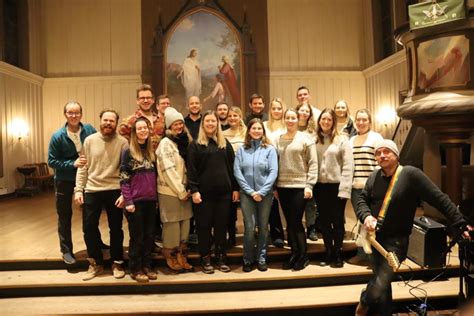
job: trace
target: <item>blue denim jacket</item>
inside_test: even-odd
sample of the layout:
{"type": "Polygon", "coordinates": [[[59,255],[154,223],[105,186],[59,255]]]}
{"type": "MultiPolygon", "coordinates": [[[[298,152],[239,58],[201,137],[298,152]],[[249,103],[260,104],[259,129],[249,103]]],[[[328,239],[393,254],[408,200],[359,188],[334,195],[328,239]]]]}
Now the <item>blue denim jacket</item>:
{"type": "Polygon", "coordinates": [[[262,196],[265,196],[272,192],[272,188],[278,174],[278,160],[276,151],[274,147],[270,145],[263,147],[261,145],[261,141],[251,140],[251,148],[245,148],[245,146],[241,146],[237,151],[234,163],[234,175],[242,190],[248,195],[256,192],[262,196]]]}
{"type": "MultiPolygon", "coordinates": [[[[74,165],[74,161],[79,157],[74,142],[69,137],[67,133],[67,123],[65,125],[54,133],[51,138],[48,149],[48,165],[55,170],[55,180],[64,181],[75,181],[76,173],[77,169],[74,165]]],[[[83,144],[86,137],[97,132],[92,125],[80,123],[81,127],[80,139],[83,144]]]]}

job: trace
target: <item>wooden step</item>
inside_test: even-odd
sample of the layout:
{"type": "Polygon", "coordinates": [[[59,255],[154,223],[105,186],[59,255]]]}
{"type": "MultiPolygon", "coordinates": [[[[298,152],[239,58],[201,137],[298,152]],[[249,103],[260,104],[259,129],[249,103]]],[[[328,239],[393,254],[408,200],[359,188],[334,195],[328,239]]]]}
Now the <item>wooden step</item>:
{"type": "MultiPolygon", "coordinates": [[[[236,315],[247,315],[267,313],[273,315],[314,315],[318,310],[320,315],[352,315],[364,285],[358,284],[323,287],[311,287],[291,289],[275,289],[258,291],[212,292],[164,294],[136,295],[78,296],[33,297],[23,298],[8,298],[0,300],[0,309],[4,315],[23,314],[142,314],[146,313],[161,314],[191,314],[232,313],[236,315]]],[[[450,309],[455,307],[459,286],[459,278],[452,278],[444,281],[438,281],[422,284],[418,282],[412,281],[410,286],[418,286],[427,293],[428,303],[437,309],[437,302],[444,300],[444,309],[448,303],[450,309]]],[[[394,300],[398,310],[407,311],[404,307],[411,304],[421,304],[410,292],[410,287],[401,281],[392,284],[394,300]]],[[[414,294],[422,296],[419,291],[414,294]]]]}
{"type": "MultiPolygon", "coordinates": [[[[0,297],[29,296],[60,295],[109,294],[156,293],[204,292],[221,291],[258,290],[304,287],[325,286],[366,283],[370,277],[372,272],[366,267],[348,264],[346,263],[343,268],[320,267],[317,261],[312,261],[308,267],[300,271],[282,270],[279,262],[269,264],[269,270],[265,272],[255,270],[249,273],[242,272],[242,265],[231,265],[232,271],[226,274],[216,270],[214,274],[209,275],[202,272],[199,267],[195,268],[196,272],[177,274],[171,274],[169,269],[165,267],[158,267],[158,280],[142,284],[132,280],[128,274],[122,279],[114,279],[109,268],[103,274],[89,281],[82,281],[82,276],[86,269],[81,270],[73,269],[0,271],[0,297]]],[[[414,278],[423,279],[432,278],[442,272],[442,269],[423,269],[411,261],[406,260],[397,274],[404,279],[414,278]]],[[[444,277],[458,276],[459,262],[453,262],[444,272],[444,277]]]]}

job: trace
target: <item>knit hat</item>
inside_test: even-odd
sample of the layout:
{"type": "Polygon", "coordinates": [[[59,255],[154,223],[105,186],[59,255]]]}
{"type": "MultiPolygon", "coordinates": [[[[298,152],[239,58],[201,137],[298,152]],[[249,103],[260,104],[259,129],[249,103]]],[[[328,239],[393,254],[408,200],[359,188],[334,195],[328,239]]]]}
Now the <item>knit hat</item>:
{"type": "Polygon", "coordinates": [[[399,156],[399,151],[397,145],[391,140],[387,139],[383,139],[376,144],[375,149],[375,153],[378,149],[383,148],[387,148],[393,152],[398,158],[399,156]]]}
{"type": "Polygon", "coordinates": [[[184,121],[183,115],[174,108],[172,107],[167,107],[164,114],[165,116],[165,123],[167,130],[174,122],[179,120],[184,121]]]}

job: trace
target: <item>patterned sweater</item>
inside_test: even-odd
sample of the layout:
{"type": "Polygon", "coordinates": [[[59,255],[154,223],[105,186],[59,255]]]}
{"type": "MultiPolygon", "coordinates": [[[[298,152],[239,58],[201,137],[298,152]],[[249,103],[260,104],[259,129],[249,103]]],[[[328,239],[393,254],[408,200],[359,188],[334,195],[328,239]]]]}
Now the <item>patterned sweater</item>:
{"type": "Polygon", "coordinates": [[[154,161],[150,161],[145,158],[141,161],[139,161],[132,157],[128,148],[122,152],[120,171],[120,183],[121,191],[125,201],[126,206],[134,204],[137,201],[157,201],[156,186],[156,170],[154,161]]]}
{"type": "Polygon", "coordinates": [[[284,139],[281,135],[276,145],[276,146],[279,157],[278,176],[276,183],[276,187],[289,188],[307,188],[312,190],[318,179],[318,159],[314,142],[306,133],[298,131],[292,140],[284,139]]]}

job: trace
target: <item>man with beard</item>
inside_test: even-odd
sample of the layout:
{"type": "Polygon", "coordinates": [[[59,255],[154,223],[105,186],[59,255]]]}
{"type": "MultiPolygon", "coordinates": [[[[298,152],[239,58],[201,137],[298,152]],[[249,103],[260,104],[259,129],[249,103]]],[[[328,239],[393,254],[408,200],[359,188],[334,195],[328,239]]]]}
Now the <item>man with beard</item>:
{"type": "Polygon", "coordinates": [[[125,274],[123,267],[123,240],[124,236],[122,228],[123,215],[122,214],[123,200],[120,189],[120,178],[119,173],[121,152],[129,146],[126,139],[116,133],[119,114],[113,110],[105,110],[100,113],[100,132],[89,136],[84,143],[82,153],[87,160],[86,164],[77,170],[74,200],[80,205],[84,204],[83,219],[83,231],[88,254],[89,268],[82,280],[89,280],[103,272],[103,256],[100,248],[99,219],[102,208],[106,209],[110,233],[110,252],[112,263],[112,270],[115,278],[123,278],[125,274]]]}
{"type": "Polygon", "coordinates": [[[189,113],[184,120],[185,124],[191,135],[194,141],[195,140],[196,140],[198,136],[201,122],[201,117],[202,105],[201,105],[199,97],[195,96],[191,96],[188,100],[188,109],[189,113]]]}
{"type": "Polygon", "coordinates": [[[136,101],[138,108],[135,113],[124,119],[121,123],[118,130],[120,134],[129,140],[131,132],[131,127],[137,119],[143,117],[147,119],[149,123],[150,137],[154,149],[156,150],[160,140],[164,134],[164,112],[166,108],[170,106],[170,101],[167,95],[161,95],[158,99],[157,114],[154,110],[153,107],[155,103],[154,95],[151,86],[147,84],[143,84],[136,89],[136,101]]]}
{"type": "Polygon", "coordinates": [[[229,108],[228,104],[224,102],[221,102],[216,105],[216,112],[220,122],[222,131],[224,131],[230,128],[230,126],[227,121],[228,114],[229,108]]]}
{"type": "MultiPolygon", "coordinates": [[[[357,203],[356,215],[367,231],[376,234],[376,239],[387,251],[395,253],[400,262],[406,258],[410,233],[411,233],[416,209],[421,201],[425,201],[439,210],[447,219],[451,226],[451,231],[469,239],[469,231],[473,229],[466,222],[457,208],[445,194],[420,170],[411,166],[401,166],[399,162],[399,151],[396,144],[390,140],[385,139],[378,142],[375,146],[375,157],[378,164],[381,168],[374,171],[369,177],[357,203]]],[[[371,259],[373,274],[366,288],[361,295],[360,302],[356,308],[355,315],[367,315],[367,313],[382,315],[392,315],[392,296],[391,283],[394,273],[392,268],[381,254],[377,252],[373,252],[371,259]]]]}

